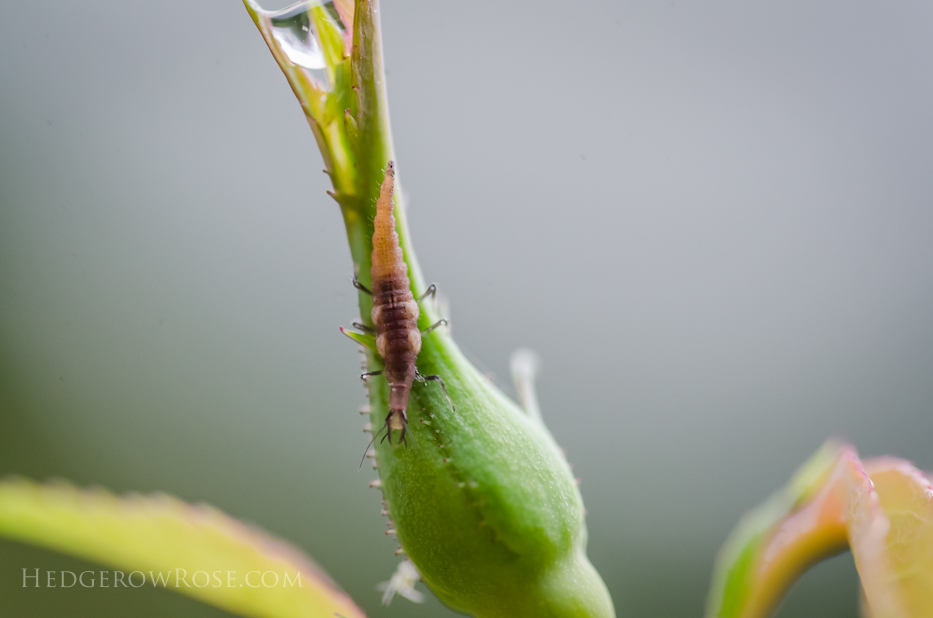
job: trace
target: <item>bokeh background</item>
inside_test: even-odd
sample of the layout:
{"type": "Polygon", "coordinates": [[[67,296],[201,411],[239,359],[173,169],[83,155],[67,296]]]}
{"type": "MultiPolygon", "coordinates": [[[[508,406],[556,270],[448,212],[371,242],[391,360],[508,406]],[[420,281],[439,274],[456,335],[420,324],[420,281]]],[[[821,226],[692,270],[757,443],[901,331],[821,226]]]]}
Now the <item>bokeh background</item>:
{"type": "MultiPolygon", "coordinates": [[[[508,357],[519,346],[535,348],[544,363],[539,386],[544,417],[576,468],[589,514],[590,555],[610,588],[620,616],[700,616],[715,553],[741,514],[769,495],[829,435],[850,439],[864,455],[894,453],[933,469],[933,3],[795,0],[781,3],[604,1],[441,2],[385,0],[382,8],[392,120],[413,235],[425,273],[450,300],[454,334],[471,356],[509,390],[508,357]]],[[[367,438],[361,430],[358,352],[337,330],[356,316],[349,253],[315,143],[283,76],[239,2],[75,2],[5,3],[0,32],[0,472],[102,485],[116,491],[166,491],[191,501],[206,501],[298,544],[318,560],[373,617],[452,615],[433,598],[420,607],[399,598],[384,610],[374,589],[396,566],[369,468],[356,469],[367,438]]],[[[220,616],[224,613],[163,590],[22,589],[21,568],[79,569],[82,561],[0,540],[0,616],[220,616]]],[[[779,616],[854,616],[858,583],[849,554],[818,566],[795,585],[779,616]]]]}

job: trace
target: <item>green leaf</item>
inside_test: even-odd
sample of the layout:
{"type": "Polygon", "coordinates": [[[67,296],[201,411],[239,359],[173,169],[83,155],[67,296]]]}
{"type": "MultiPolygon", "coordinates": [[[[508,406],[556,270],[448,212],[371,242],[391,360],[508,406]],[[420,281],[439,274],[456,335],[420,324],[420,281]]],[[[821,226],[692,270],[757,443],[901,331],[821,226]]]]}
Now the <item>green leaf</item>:
{"type": "MultiPolygon", "coordinates": [[[[311,7],[310,12],[327,66],[332,70],[345,61],[345,45],[342,30],[322,5],[311,7]]],[[[330,75],[332,82],[334,77],[330,75]]]]}
{"type": "Polygon", "coordinates": [[[252,0],[244,0],[247,10],[288,81],[301,106],[316,139],[328,172],[337,191],[352,194],[356,185],[355,161],[344,128],[344,110],[355,106],[349,83],[349,62],[346,56],[344,33],[339,24],[315,3],[307,3],[277,11],[266,11],[252,0]],[[327,79],[314,74],[314,69],[325,69],[327,79]],[[300,37],[307,37],[307,45],[301,46],[300,37]]]}
{"type": "Polygon", "coordinates": [[[376,341],[374,336],[370,334],[363,334],[348,330],[341,327],[341,332],[351,339],[371,350],[376,350],[376,341]]]}
{"type": "Polygon", "coordinates": [[[146,587],[158,585],[243,616],[262,618],[333,618],[336,614],[348,618],[364,617],[363,612],[301,550],[206,505],[190,505],[164,494],[117,497],[101,489],[81,490],[63,483],[43,485],[17,479],[0,482],[0,536],[45,547],[123,569],[136,587],[144,578],[146,587]]]}

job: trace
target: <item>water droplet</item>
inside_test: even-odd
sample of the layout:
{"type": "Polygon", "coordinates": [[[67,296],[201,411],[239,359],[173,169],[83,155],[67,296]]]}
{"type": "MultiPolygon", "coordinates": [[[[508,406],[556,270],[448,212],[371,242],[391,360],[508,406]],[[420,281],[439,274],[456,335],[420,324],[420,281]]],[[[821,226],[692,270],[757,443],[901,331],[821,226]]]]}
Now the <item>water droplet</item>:
{"type": "Polygon", "coordinates": [[[269,15],[273,35],[290,61],[294,64],[310,69],[323,69],[326,65],[323,52],[317,39],[312,32],[312,24],[309,13],[312,3],[302,2],[269,15]]]}
{"type": "Polygon", "coordinates": [[[265,12],[265,17],[269,19],[272,35],[281,50],[291,63],[306,70],[315,81],[325,89],[330,89],[331,85],[326,70],[327,65],[319,36],[309,10],[317,6],[323,6],[338,25],[342,23],[332,2],[321,2],[317,0],[306,0],[277,11],[265,12]]]}

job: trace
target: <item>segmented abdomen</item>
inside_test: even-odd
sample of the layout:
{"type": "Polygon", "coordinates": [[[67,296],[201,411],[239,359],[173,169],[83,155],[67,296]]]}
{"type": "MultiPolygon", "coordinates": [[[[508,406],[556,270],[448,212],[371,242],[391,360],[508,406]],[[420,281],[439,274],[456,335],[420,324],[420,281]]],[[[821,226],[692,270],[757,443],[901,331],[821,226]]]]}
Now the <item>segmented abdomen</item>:
{"type": "Polygon", "coordinates": [[[389,162],[380,192],[374,224],[372,263],[371,271],[373,299],[372,319],[377,333],[377,350],[385,363],[385,374],[390,387],[390,410],[406,410],[410,389],[416,373],[415,361],[421,346],[421,339],[417,324],[419,308],[410,290],[410,283],[393,216],[394,164],[389,162]]]}

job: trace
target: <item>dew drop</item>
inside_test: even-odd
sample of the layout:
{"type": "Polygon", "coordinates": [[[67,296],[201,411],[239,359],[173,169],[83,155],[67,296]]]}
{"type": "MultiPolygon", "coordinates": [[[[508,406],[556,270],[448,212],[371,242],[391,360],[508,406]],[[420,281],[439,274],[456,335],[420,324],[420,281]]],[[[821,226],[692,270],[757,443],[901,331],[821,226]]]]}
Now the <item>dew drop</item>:
{"type": "Polygon", "coordinates": [[[330,89],[331,85],[326,70],[327,65],[323,49],[310,12],[315,6],[323,6],[334,19],[337,24],[341,23],[332,2],[323,3],[318,0],[306,0],[277,11],[265,12],[265,16],[269,21],[273,38],[281,50],[291,63],[306,70],[315,81],[326,89],[330,89]]]}
{"type": "Polygon", "coordinates": [[[279,45],[282,51],[293,64],[312,70],[323,70],[326,66],[325,58],[311,20],[309,10],[314,4],[309,2],[302,2],[269,14],[273,37],[279,45]]]}

